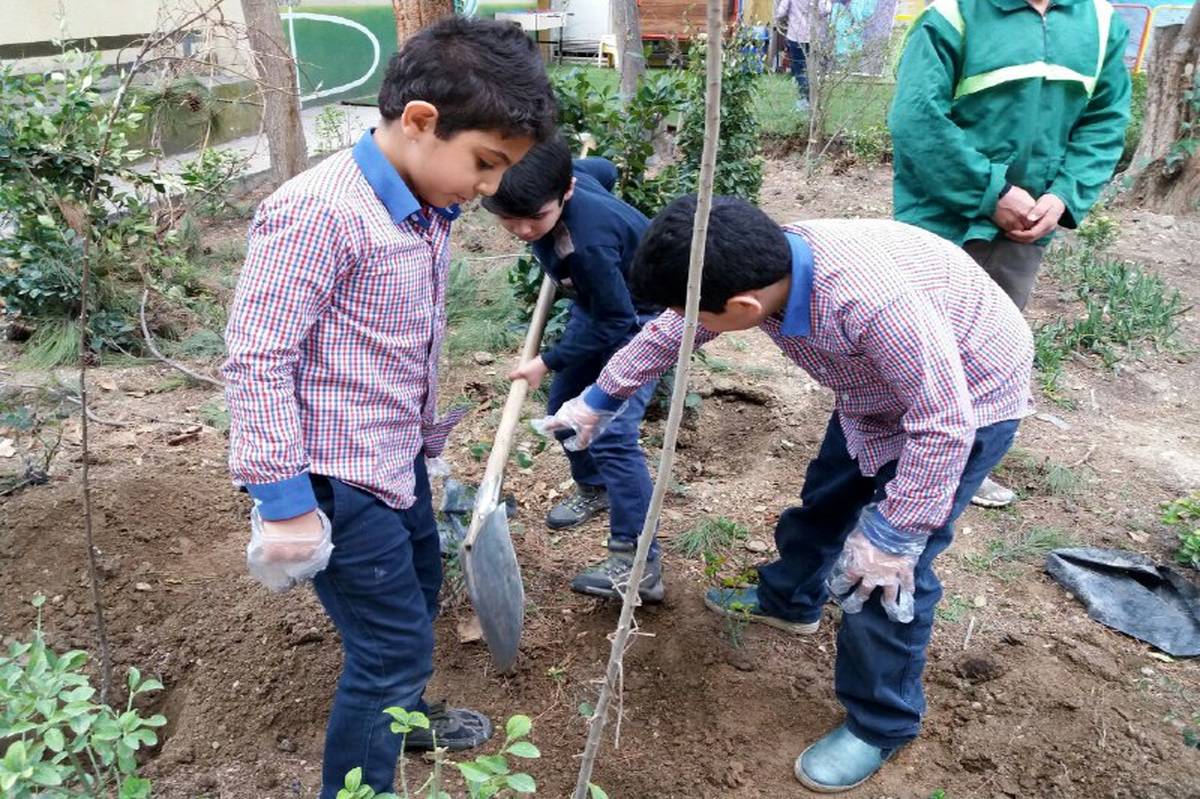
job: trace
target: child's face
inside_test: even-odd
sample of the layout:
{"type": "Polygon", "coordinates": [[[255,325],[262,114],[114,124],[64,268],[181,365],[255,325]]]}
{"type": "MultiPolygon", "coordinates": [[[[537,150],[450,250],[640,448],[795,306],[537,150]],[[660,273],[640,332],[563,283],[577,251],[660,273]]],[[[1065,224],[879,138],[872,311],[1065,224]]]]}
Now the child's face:
{"type": "Polygon", "coordinates": [[[414,191],[426,202],[437,207],[446,207],[467,202],[480,195],[491,195],[496,191],[505,171],[524,156],[534,142],[528,138],[506,138],[493,131],[466,130],[453,135],[447,141],[431,135],[419,149],[421,155],[411,173],[414,191]]]}
{"type": "Polygon", "coordinates": [[[478,196],[493,194],[498,187],[505,171],[523,157],[534,142],[530,137],[506,137],[497,131],[485,130],[463,130],[443,139],[436,135],[437,109],[428,103],[410,102],[400,120],[402,133],[409,140],[411,157],[408,161],[406,178],[411,182],[410,189],[425,202],[436,207],[447,207],[468,202],[478,196]]]}
{"type": "Polygon", "coordinates": [[[501,214],[496,215],[501,224],[509,233],[526,242],[533,242],[539,240],[553,230],[561,218],[565,204],[572,197],[574,186],[574,178],[572,178],[571,186],[561,200],[551,200],[544,204],[534,215],[527,217],[514,217],[501,214]]]}

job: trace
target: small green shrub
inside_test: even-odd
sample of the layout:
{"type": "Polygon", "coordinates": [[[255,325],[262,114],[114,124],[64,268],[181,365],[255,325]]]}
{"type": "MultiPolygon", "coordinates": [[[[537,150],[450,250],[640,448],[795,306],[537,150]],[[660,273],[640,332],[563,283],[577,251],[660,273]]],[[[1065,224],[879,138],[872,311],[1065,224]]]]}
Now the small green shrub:
{"type": "Polygon", "coordinates": [[[203,149],[197,157],[182,163],[180,177],[186,190],[193,199],[196,212],[205,217],[217,217],[241,211],[228,200],[227,194],[229,185],[239,179],[246,170],[247,158],[233,150],[203,149]]]}
{"type": "Polygon", "coordinates": [[[133,707],[136,696],[163,689],[156,679],[143,679],[138,669],[130,669],[127,678],[128,698],[123,712],[92,701],[96,693],[84,671],[88,654],[77,650],[58,655],[46,644],[41,625],[42,595],[32,602],[39,612],[31,641],[10,643],[6,656],[0,656],[0,740],[8,744],[0,765],[0,793],[11,799],[83,795],[142,799],[150,795],[151,781],[138,777],[137,751],[158,744],[156,729],[167,723],[162,715],[144,717],[133,707]]]}
{"type": "Polygon", "coordinates": [[[347,148],[352,144],[351,137],[349,114],[336,103],[332,103],[325,106],[315,119],[315,126],[318,153],[328,153],[347,148]]]}
{"type": "Polygon", "coordinates": [[[1195,569],[1200,569],[1200,492],[1187,497],[1181,498],[1168,503],[1163,506],[1161,518],[1164,524],[1176,531],[1180,543],[1176,553],[1177,562],[1195,569]]]}

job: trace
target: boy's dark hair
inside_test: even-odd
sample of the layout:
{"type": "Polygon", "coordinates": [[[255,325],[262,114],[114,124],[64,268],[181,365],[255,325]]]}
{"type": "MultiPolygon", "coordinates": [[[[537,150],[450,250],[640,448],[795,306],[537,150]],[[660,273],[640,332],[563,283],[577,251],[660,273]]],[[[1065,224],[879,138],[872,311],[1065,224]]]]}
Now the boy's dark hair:
{"type": "MultiPolygon", "coordinates": [[[[714,196],[709,222],[701,284],[700,310],[716,313],[723,312],[727,301],[736,294],[766,287],[791,275],[791,249],[780,226],[758,208],[737,197],[714,196]]],[[[697,201],[693,193],[674,200],[653,219],[642,237],[631,267],[630,288],[635,297],[645,305],[680,308],[685,305],[692,234],[697,201]]]]}
{"type": "Polygon", "coordinates": [[[548,202],[562,199],[570,188],[573,171],[571,151],[562,136],[557,134],[531,148],[522,159],[506,171],[495,194],[482,200],[483,206],[492,213],[508,217],[525,218],[532,217],[548,202]]]}
{"type": "Polygon", "coordinates": [[[448,15],[416,33],[391,58],[377,100],[381,115],[387,122],[400,117],[409,101],[426,101],[439,110],[435,133],[444,140],[463,130],[496,130],[507,136],[529,136],[539,142],[555,132],[557,108],[539,51],[529,37],[516,24],[448,15]]]}

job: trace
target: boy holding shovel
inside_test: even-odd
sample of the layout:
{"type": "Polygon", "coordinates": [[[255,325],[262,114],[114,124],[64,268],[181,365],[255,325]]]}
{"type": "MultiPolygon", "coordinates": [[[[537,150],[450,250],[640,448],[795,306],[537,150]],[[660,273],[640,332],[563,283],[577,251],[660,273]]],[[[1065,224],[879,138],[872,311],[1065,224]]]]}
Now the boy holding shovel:
{"type": "Polygon", "coordinates": [[[515,25],[450,17],[416,33],[391,60],[378,98],[383,125],[366,133],[358,144],[288,182],[259,205],[227,330],[229,357],[224,369],[231,422],[230,471],[254,500],[248,564],[253,575],[277,590],[311,577],[320,601],[340,634],[345,658],[326,732],[321,798],[333,799],[350,769],[363,768],[363,783],[378,792],[391,791],[401,737],[391,733],[384,707],[396,706],[428,714],[432,728],[407,735],[408,750],[473,748],[491,737],[491,722],[477,711],[426,704],[425,691],[433,670],[433,624],[441,581],[441,561],[425,460],[441,454],[452,419],[435,420],[438,360],[445,327],[450,224],[460,203],[495,191],[505,171],[554,128],[555,102],[535,45],[515,25]]]}
{"type": "MultiPolygon", "coordinates": [[[[505,176],[498,191],[482,203],[510,233],[531,244],[537,262],[571,300],[569,321],[560,340],[536,357],[513,370],[510,379],[524,378],[535,389],[549,372],[556,372],[549,392],[548,409],[551,413],[595,381],[609,358],[636,334],[657,309],[634,302],[627,283],[630,266],[640,237],[648,223],[644,215],[611,193],[618,174],[614,165],[602,157],[573,160],[566,142],[559,136],[537,146],[505,176]]],[[[554,530],[574,526],[607,509],[610,515],[609,557],[577,574],[570,586],[576,592],[620,600],[618,587],[626,582],[653,488],[638,437],[645,408],[654,391],[655,378],[624,397],[624,410],[607,435],[588,450],[565,449],[576,486],[575,494],[549,511],[546,524],[554,530]]],[[[655,541],[639,591],[644,602],[662,602],[664,591],[658,547],[655,541]]]]}
{"type": "MultiPolygon", "coordinates": [[[[1033,347],[1027,324],[998,286],[955,245],[914,227],[882,220],[824,220],[781,227],[747,202],[716,197],[710,218],[702,280],[697,345],[722,333],[759,327],[795,363],[834,392],[834,411],[818,453],[808,466],[799,506],[784,511],[774,532],[780,559],[760,567],[757,588],[709,590],[705,604],[718,613],[745,617],[800,635],[815,633],[826,601],[831,595],[845,610],[838,638],[835,684],[846,721],[805,750],[795,762],[795,774],[806,787],[823,792],[845,791],[865,781],[917,734],[925,708],[921,677],[941,587],[931,563],[952,541],[954,524],[980,483],[1010,447],[1019,421],[1029,405],[1033,347]]],[[[681,316],[696,199],[683,196],[664,209],[649,226],[634,261],[632,280],[636,295],[669,308],[609,361],[597,382],[546,420],[547,429],[573,430],[581,446],[596,441],[624,398],[658,377],[673,363],[684,331],[681,316]]]]}

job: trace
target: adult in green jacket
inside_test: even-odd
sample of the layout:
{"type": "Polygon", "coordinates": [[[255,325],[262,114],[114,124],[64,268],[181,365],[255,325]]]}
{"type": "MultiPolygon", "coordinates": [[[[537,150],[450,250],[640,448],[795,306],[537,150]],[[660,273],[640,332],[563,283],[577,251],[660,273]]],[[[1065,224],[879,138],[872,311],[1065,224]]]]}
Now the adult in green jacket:
{"type": "MultiPolygon", "coordinates": [[[[935,0],[912,25],[899,65],[896,92],[888,120],[894,146],[894,205],[896,218],[938,234],[964,247],[1021,309],[1028,301],[1046,246],[1058,224],[1073,229],[1084,218],[1110,179],[1122,151],[1130,107],[1131,81],[1123,60],[1128,31],[1107,0],[935,0]]],[[[997,507],[1011,503],[1014,493],[988,478],[975,496],[976,504],[997,507]]]]}

